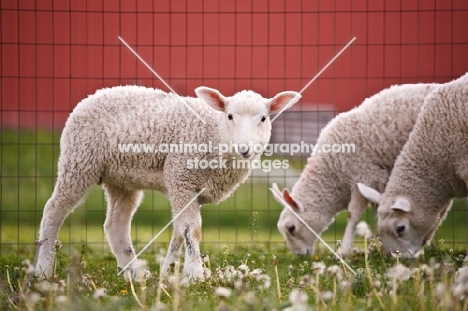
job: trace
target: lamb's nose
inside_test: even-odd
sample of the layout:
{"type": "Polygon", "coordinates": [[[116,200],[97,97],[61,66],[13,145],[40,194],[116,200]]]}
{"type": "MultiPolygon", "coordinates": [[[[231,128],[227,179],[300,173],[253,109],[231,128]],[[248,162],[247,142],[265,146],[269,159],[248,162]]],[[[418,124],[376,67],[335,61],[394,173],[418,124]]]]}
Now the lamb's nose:
{"type": "Polygon", "coordinates": [[[242,156],[246,158],[250,157],[252,153],[249,145],[245,143],[243,143],[239,145],[239,152],[242,156]]]}
{"type": "Polygon", "coordinates": [[[295,229],[296,228],[294,224],[293,224],[289,226],[287,226],[287,230],[292,234],[294,233],[295,229]]]}

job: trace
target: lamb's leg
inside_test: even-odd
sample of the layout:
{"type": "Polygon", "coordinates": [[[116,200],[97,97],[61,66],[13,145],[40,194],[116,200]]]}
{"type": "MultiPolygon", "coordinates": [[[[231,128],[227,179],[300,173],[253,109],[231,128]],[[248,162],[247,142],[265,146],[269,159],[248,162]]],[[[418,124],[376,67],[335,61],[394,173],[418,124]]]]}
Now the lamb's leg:
{"type": "MultiPolygon", "coordinates": [[[[105,233],[111,248],[112,252],[115,256],[119,267],[123,268],[134,258],[135,254],[134,248],[131,239],[131,221],[134,214],[140,204],[143,197],[143,190],[130,190],[112,185],[106,184],[102,186],[105,190],[108,207],[104,227],[105,233]]],[[[130,268],[139,266],[138,262],[136,259],[132,264],[130,268]]],[[[140,271],[132,271],[136,272],[140,271]]]]}
{"type": "Polygon", "coordinates": [[[34,265],[36,273],[39,277],[44,277],[48,278],[52,276],[56,251],[55,244],[58,237],[59,230],[68,214],[73,210],[84,197],[92,183],[84,185],[77,184],[65,183],[64,180],[70,180],[70,175],[66,178],[59,175],[55,188],[51,197],[47,202],[44,209],[40,227],[39,238],[40,244],[38,253],[34,265]]]}
{"type": "Polygon", "coordinates": [[[344,256],[348,256],[351,252],[354,239],[355,231],[356,226],[360,218],[366,207],[366,201],[357,191],[355,192],[353,191],[350,202],[348,206],[348,217],[347,224],[343,238],[341,246],[341,254],[344,256]]]}
{"type": "MultiPolygon", "coordinates": [[[[192,203],[185,210],[174,222],[174,231],[170,246],[163,267],[163,273],[166,274],[171,263],[178,258],[180,246],[183,238],[185,244],[185,252],[184,275],[191,279],[203,279],[203,269],[199,246],[199,242],[201,238],[201,216],[198,202],[196,200],[192,203]]],[[[189,195],[183,195],[180,191],[172,196],[169,192],[169,197],[173,211],[173,216],[177,215],[196,194],[191,192],[189,195]]]]}
{"type": "Polygon", "coordinates": [[[181,232],[178,230],[174,230],[168,250],[168,252],[163,265],[162,272],[165,277],[168,274],[169,270],[171,264],[180,258],[180,249],[183,243],[183,235],[179,233],[181,232]]]}

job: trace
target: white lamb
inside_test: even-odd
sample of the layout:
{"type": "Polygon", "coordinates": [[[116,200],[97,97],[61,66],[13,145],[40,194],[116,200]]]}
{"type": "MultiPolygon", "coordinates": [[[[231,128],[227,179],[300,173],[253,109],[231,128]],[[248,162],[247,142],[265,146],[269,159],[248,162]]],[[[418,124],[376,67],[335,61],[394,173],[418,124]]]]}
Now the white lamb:
{"type": "Polygon", "coordinates": [[[40,245],[35,267],[37,274],[48,277],[52,275],[55,252],[54,245],[58,237],[58,231],[67,216],[85,196],[91,186],[102,183],[108,204],[104,230],[119,267],[125,267],[135,256],[130,233],[131,220],[143,197],[143,189],[159,190],[167,195],[174,215],[180,211],[204,188],[204,192],[174,222],[174,230],[163,269],[166,274],[169,266],[178,256],[181,245],[185,242],[185,259],[184,272],[187,277],[195,279],[204,277],[199,247],[201,235],[200,204],[217,203],[229,197],[239,184],[243,183],[251,170],[248,166],[237,169],[234,162],[238,160],[258,161],[260,154],[256,154],[253,149],[254,144],[268,144],[271,133],[269,114],[279,112],[286,104],[293,105],[301,96],[295,92],[281,92],[269,100],[252,91],[242,91],[231,97],[225,97],[217,90],[201,86],[195,90],[198,98],[184,97],[185,102],[206,121],[205,125],[181,102],[177,95],[150,88],[135,86],[120,86],[100,90],[80,102],[68,118],[60,140],[61,150],[58,166],[58,178],[52,195],[46,204],[40,228],[40,245]],[[224,153],[196,148],[182,152],[161,152],[158,147],[168,143],[207,145],[210,141],[215,148],[221,144],[230,144],[235,147],[224,153]],[[139,143],[156,146],[154,152],[143,153],[119,152],[119,144],[139,143]],[[213,165],[207,169],[195,169],[193,160],[208,160],[213,165]]]}
{"type": "Polygon", "coordinates": [[[467,196],[468,173],[468,73],[460,78],[437,87],[433,92],[426,97],[423,107],[414,128],[395,163],[394,169],[383,194],[378,190],[373,189],[365,182],[359,185],[362,194],[370,200],[380,204],[378,210],[378,228],[384,249],[388,252],[398,251],[402,253],[410,253],[414,255],[424,247],[450,207],[453,198],[467,196]]]}
{"type": "MultiPolygon", "coordinates": [[[[364,182],[379,190],[383,190],[398,155],[412,129],[423,102],[425,96],[435,88],[437,84],[408,84],[390,87],[367,99],[359,106],[347,112],[339,114],[322,130],[317,141],[316,152],[311,155],[299,179],[293,187],[290,194],[287,188],[281,192],[275,183],[271,189],[286,201],[311,228],[319,234],[326,230],[336,214],[344,210],[348,209],[348,220],[341,246],[342,255],[349,255],[354,239],[355,227],[368,202],[358,191],[357,182],[364,182]],[[346,149],[354,144],[355,152],[328,153],[320,152],[329,150],[333,144],[338,144],[346,149]]],[[[296,254],[314,253],[315,235],[303,225],[289,209],[285,207],[280,216],[277,227],[285,239],[289,248],[296,254]]]]}

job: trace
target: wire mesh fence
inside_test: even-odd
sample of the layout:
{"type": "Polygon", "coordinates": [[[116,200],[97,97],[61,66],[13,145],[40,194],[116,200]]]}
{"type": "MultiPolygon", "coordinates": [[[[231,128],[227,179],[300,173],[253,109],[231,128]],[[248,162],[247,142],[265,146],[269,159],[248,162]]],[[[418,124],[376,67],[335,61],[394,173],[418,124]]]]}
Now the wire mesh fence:
{"type": "MultiPolygon", "coordinates": [[[[0,254],[29,251],[34,247],[43,208],[55,184],[60,134],[69,114],[81,99],[101,88],[118,85],[135,84],[168,90],[118,39],[118,35],[126,40],[151,67],[180,95],[194,96],[193,90],[201,85],[217,88],[227,96],[243,89],[252,89],[267,98],[285,90],[301,90],[349,40],[356,36],[356,41],[303,92],[301,101],[278,118],[273,125],[272,142],[315,142],[321,129],[338,113],[359,105],[366,97],[394,84],[425,82],[447,82],[468,71],[468,34],[466,26],[468,4],[463,0],[374,1],[364,0],[309,1],[305,0],[283,1],[160,1],[39,1],[7,0],[1,2],[0,170],[0,254]]],[[[291,158],[278,153],[271,158],[288,160],[289,168],[281,170],[254,170],[251,176],[226,202],[203,207],[203,245],[239,245],[269,247],[285,243],[275,228],[281,209],[268,190],[272,182],[291,187],[298,178],[308,156],[302,153],[291,158]]],[[[61,241],[69,249],[86,245],[96,252],[109,253],[102,226],[105,216],[105,201],[101,189],[95,186],[82,205],[68,217],[60,234],[61,241]]],[[[170,207],[165,195],[147,190],[143,203],[133,220],[132,235],[137,249],[145,244],[171,219],[170,207]]],[[[439,232],[438,240],[443,239],[449,247],[468,248],[468,213],[464,200],[458,200],[439,232]]],[[[339,215],[336,221],[325,234],[326,240],[333,243],[342,238],[347,215],[339,215]]],[[[153,251],[170,240],[169,229],[153,244],[153,251]]],[[[376,228],[371,210],[363,217],[376,228]]]]}

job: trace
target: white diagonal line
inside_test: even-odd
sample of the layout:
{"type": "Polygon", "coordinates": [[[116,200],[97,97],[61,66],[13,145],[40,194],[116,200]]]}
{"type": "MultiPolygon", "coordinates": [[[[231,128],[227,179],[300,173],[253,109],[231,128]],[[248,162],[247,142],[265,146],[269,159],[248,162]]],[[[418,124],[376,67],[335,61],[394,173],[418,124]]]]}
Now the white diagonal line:
{"type": "Polygon", "coordinates": [[[312,79],[307,83],[307,85],[302,88],[298,95],[297,95],[292,99],[290,100],[288,104],[283,107],[271,120],[271,124],[279,115],[291,106],[290,103],[295,101],[297,96],[301,94],[322,74],[342,53],[355,41],[356,37],[354,37],[334,56],[312,79]]]}
{"type": "Polygon", "coordinates": [[[336,257],[338,259],[355,275],[357,275],[357,273],[345,262],[343,258],[334,251],[329,245],[329,244],[324,241],[319,234],[316,233],[295,211],[290,207],[288,203],[271,188],[269,188],[270,190],[277,199],[278,200],[293,213],[294,216],[301,222],[321,241],[336,257]]]}
{"type": "Polygon", "coordinates": [[[203,124],[206,124],[205,120],[191,107],[188,104],[185,100],[176,93],[174,89],[172,89],[170,85],[166,83],[164,79],[153,69],[148,64],[139,54],[137,54],[135,50],[130,47],[130,46],[122,37],[118,36],[118,38],[135,56],[153,73],[168,89],[176,95],[181,102],[185,104],[185,105],[199,120],[203,122],[203,124]]]}
{"type": "Polygon", "coordinates": [[[137,254],[135,256],[131,261],[124,266],[118,274],[118,276],[124,272],[138,257],[140,255],[149,247],[149,245],[153,243],[176,219],[194,202],[202,193],[206,188],[204,188],[194,196],[187,205],[168,222],[165,227],[164,227],[147,243],[145,247],[143,247],[141,251],[137,254]]]}

